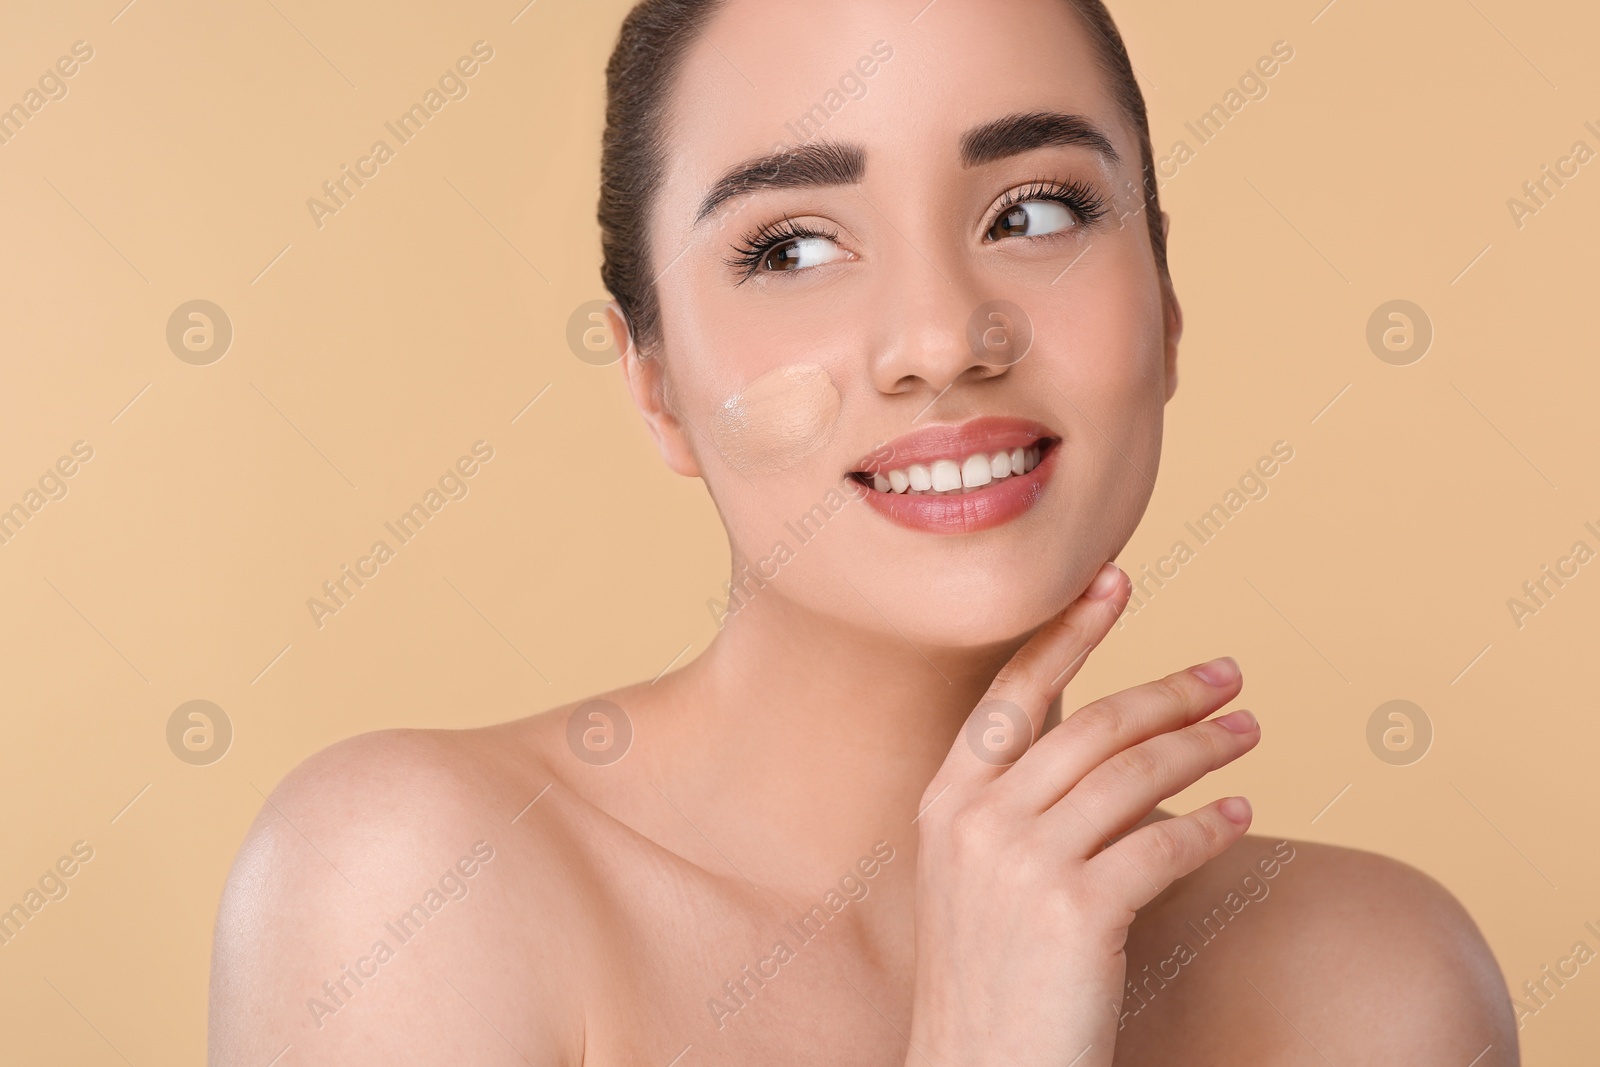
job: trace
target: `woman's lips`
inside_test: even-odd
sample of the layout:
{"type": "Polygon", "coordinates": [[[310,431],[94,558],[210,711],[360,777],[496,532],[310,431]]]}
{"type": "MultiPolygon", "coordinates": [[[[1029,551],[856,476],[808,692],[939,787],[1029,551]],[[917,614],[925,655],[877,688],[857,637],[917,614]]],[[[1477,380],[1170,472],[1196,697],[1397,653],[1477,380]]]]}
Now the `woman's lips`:
{"type": "Polygon", "coordinates": [[[1060,438],[1040,423],[1003,417],[984,417],[955,425],[931,426],[889,442],[861,461],[850,476],[863,485],[866,502],[891,521],[906,528],[933,533],[969,533],[991,528],[1016,518],[1036,503],[1054,470],[1060,438]]]}

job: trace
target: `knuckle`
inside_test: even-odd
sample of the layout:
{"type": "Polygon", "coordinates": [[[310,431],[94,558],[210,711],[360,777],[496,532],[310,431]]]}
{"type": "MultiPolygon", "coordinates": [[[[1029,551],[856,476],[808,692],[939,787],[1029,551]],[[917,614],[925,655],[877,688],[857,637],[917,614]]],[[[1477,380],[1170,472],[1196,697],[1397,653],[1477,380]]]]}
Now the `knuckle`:
{"type": "Polygon", "coordinates": [[[1149,843],[1149,852],[1160,868],[1164,870],[1180,864],[1186,851],[1181,836],[1173,829],[1169,829],[1164,822],[1154,827],[1160,831],[1151,835],[1149,843]]]}
{"type": "Polygon", "coordinates": [[[1112,928],[1114,924],[1098,918],[1111,912],[1114,896],[1110,889],[1093,876],[1069,882],[1057,878],[1046,892],[1041,894],[1041,901],[1061,919],[1079,929],[1112,928]]]}
{"type": "Polygon", "coordinates": [[[1048,630],[1048,640],[1052,641],[1070,638],[1075,641],[1081,639],[1084,633],[1084,628],[1080,620],[1071,611],[1050,620],[1047,624],[1048,630]]]}
{"type": "Polygon", "coordinates": [[[1116,742],[1121,733],[1123,719],[1107,701],[1101,699],[1088,704],[1072,715],[1071,720],[1074,732],[1085,742],[1096,745],[1116,742]]]}
{"type": "Polygon", "coordinates": [[[1214,852],[1222,836],[1220,828],[1215,819],[1207,817],[1199,817],[1193,820],[1190,832],[1200,852],[1207,856],[1214,852]]]}
{"type": "Polygon", "coordinates": [[[1203,750],[1205,758],[1204,763],[1208,772],[1220,768],[1236,756],[1236,737],[1224,727],[1212,725],[1207,729],[1198,732],[1193,742],[1203,750]]]}
{"type": "Polygon", "coordinates": [[[946,833],[953,847],[959,855],[971,855],[984,852],[992,847],[998,828],[994,814],[981,804],[974,803],[963,806],[951,814],[946,825],[946,833]]]}
{"type": "Polygon", "coordinates": [[[1159,679],[1153,684],[1158,694],[1164,702],[1182,708],[1188,708],[1197,702],[1197,689],[1185,680],[1183,672],[1159,679]]]}
{"type": "Polygon", "coordinates": [[[1035,674],[1034,657],[1028,649],[1020,651],[1002,666],[995,676],[989,692],[992,697],[1004,692],[1030,688],[1035,674]]]}
{"type": "Polygon", "coordinates": [[[1066,894],[1056,866],[1047,860],[1049,853],[1048,849],[1030,848],[1021,850],[1013,857],[1009,857],[1002,867],[1002,873],[1014,885],[1027,887],[1030,892],[1051,895],[1058,898],[1066,894]]]}
{"type": "Polygon", "coordinates": [[[1164,761],[1147,745],[1138,745],[1123,751],[1112,759],[1112,768],[1120,779],[1127,785],[1135,785],[1152,781],[1160,776],[1165,766],[1164,761]]]}

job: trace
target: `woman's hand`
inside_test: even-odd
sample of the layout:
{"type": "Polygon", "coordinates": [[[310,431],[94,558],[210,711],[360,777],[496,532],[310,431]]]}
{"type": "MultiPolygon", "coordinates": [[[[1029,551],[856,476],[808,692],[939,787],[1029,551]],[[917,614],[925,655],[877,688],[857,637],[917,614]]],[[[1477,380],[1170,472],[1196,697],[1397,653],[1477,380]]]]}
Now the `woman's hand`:
{"type": "Polygon", "coordinates": [[[1108,562],[1082,597],[1042,627],[1001,670],[928,787],[920,803],[916,914],[916,974],[908,1066],[1108,1067],[1112,1062],[1126,972],[1125,941],[1137,909],[1240,839],[1251,818],[1249,802],[1235,797],[1128,832],[1163,800],[1251,749],[1260,738],[1255,718],[1243,711],[1201,722],[1241,690],[1241,675],[1231,659],[1218,660],[1091,702],[1039,739],[1046,710],[1112,625],[1130,595],[1126,575],[1108,562]]]}

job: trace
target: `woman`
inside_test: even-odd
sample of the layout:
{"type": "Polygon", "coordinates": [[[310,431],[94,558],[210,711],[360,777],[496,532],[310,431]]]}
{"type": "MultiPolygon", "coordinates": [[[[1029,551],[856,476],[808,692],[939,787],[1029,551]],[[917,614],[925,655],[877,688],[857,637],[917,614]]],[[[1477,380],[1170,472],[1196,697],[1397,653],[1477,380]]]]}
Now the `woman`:
{"type": "Polygon", "coordinates": [[[670,469],[705,481],[728,531],[735,564],[710,648],[675,673],[491,729],[370,733],[321,752],[280,783],[242,849],[219,911],[210,1038],[214,1063],[799,1064],[1517,1064],[1506,987],[1475,925],[1443,888],[1413,869],[1368,853],[1246,835],[1250,805],[1233,797],[1175,816],[1155,805],[1254,747],[1260,729],[1248,711],[1208,719],[1242,690],[1240,669],[1227,657],[1098,700],[1063,718],[1052,704],[1128,601],[1129,581],[1112,563],[1148,504],[1183,321],[1168,273],[1143,103],[1117,32],[1098,0],[815,0],[645,0],[627,19],[610,65],[600,210],[611,321],[632,395],[670,469]]]}

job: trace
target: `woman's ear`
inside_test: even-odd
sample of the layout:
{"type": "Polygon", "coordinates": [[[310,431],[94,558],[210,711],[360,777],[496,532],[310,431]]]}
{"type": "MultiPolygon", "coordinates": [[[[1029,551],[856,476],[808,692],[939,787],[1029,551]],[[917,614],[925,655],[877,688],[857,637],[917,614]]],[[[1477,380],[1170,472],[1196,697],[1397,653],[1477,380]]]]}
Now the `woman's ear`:
{"type": "Polygon", "coordinates": [[[606,305],[605,314],[608,327],[622,355],[620,362],[632,400],[641,414],[658,450],[670,469],[685,477],[700,477],[700,471],[687,437],[686,425],[674,412],[662,361],[657,355],[643,353],[636,344],[626,316],[617,301],[613,299],[606,305]]]}
{"type": "MultiPolygon", "coordinates": [[[[1165,325],[1165,337],[1164,358],[1166,382],[1166,398],[1169,402],[1175,393],[1178,383],[1178,370],[1177,365],[1178,349],[1183,330],[1183,319],[1182,312],[1169,272],[1161,278],[1162,297],[1165,325]]],[[[1164,243],[1170,231],[1171,216],[1165,210],[1160,214],[1164,243]]]]}

